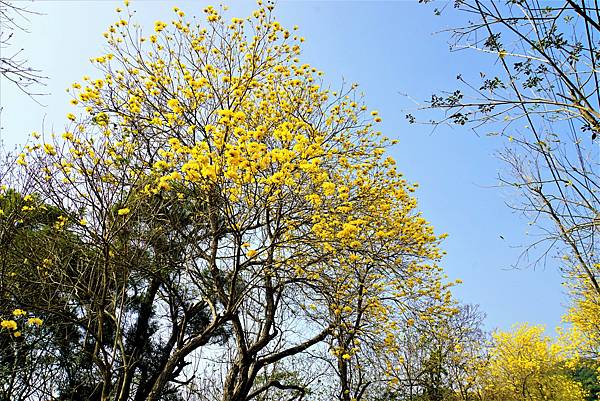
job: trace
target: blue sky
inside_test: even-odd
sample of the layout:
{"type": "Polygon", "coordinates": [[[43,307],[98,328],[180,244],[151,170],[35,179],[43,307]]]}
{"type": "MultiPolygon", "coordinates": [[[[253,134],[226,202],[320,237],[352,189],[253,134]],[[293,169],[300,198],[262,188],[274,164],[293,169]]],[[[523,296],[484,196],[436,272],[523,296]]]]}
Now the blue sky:
{"type": "MultiPolygon", "coordinates": [[[[459,23],[461,16],[450,11],[442,16],[434,16],[432,7],[418,4],[417,0],[399,1],[279,1],[275,12],[281,23],[289,27],[299,24],[301,34],[306,38],[302,59],[326,73],[327,80],[334,87],[345,81],[359,83],[370,108],[379,110],[383,118],[382,128],[385,134],[401,141],[392,151],[400,170],[412,181],[420,182],[420,189],[417,194],[424,216],[441,232],[450,233],[443,246],[448,254],[442,263],[450,279],[461,278],[464,282],[454,293],[465,303],[478,303],[487,315],[486,327],[508,329],[513,323],[526,321],[554,326],[559,324],[567,299],[563,292],[557,266],[551,261],[546,267],[513,269],[521,251],[519,247],[533,241],[527,235],[527,220],[506,206],[514,195],[496,187],[498,174],[503,166],[493,155],[502,144],[498,138],[479,137],[465,128],[438,127],[434,133],[431,126],[407,124],[404,115],[416,107],[411,99],[422,100],[441,89],[455,89],[457,73],[472,77],[494,65],[493,56],[464,52],[450,53],[446,43],[447,35],[434,33],[459,23]]],[[[9,146],[26,142],[28,133],[35,131],[48,133],[61,130],[70,107],[65,89],[86,74],[93,75],[94,70],[88,59],[103,52],[103,31],[117,19],[114,9],[123,3],[104,0],[46,1],[17,1],[42,15],[29,16],[28,33],[16,32],[13,43],[14,48],[24,48],[24,55],[49,78],[45,91],[51,94],[38,99],[46,106],[40,106],[5,81],[0,81],[1,139],[9,146]]],[[[133,0],[131,5],[141,25],[150,30],[157,19],[170,20],[173,5],[177,5],[189,14],[199,14],[206,4],[217,4],[203,1],[188,1],[133,0]]],[[[229,17],[244,16],[255,7],[253,1],[230,1],[229,17]]],[[[426,119],[431,117],[425,112],[418,115],[426,119]]]]}

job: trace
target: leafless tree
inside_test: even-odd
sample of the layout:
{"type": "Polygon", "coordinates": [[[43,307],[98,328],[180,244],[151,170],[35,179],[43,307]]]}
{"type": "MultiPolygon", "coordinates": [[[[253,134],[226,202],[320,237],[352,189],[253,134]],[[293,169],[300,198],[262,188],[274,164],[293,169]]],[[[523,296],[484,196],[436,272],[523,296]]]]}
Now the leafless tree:
{"type": "Polygon", "coordinates": [[[13,41],[15,32],[21,31],[25,33],[28,20],[28,16],[38,14],[33,11],[9,1],[5,0],[0,0],[0,75],[5,79],[11,82],[23,92],[29,96],[42,95],[39,91],[39,87],[44,85],[45,77],[41,71],[31,66],[23,53],[23,49],[14,49],[13,41]]]}
{"type": "MultiPolygon", "coordinates": [[[[537,261],[544,261],[548,255],[560,256],[567,276],[580,278],[586,291],[600,295],[600,259],[597,239],[600,227],[599,168],[600,96],[598,71],[600,60],[600,13],[598,2],[593,0],[571,0],[548,2],[533,0],[486,1],[480,0],[457,0],[452,4],[468,18],[466,25],[446,31],[451,35],[452,51],[474,51],[495,57],[495,63],[475,77],[471,70],[458,75],[460,89],[432,95],[425,108],[444,110],[444,116],[431,122],[435,124],[446,123],[469,126],[478,132],[503,137],[505,145],[499,156],[508,166],[508,173],[499,177],[502,184],[517,191],[520,196],[512,205],[527,216],[535,229],[531,234],[536,236],[527,250],[538,247],[537,261]]],[[[440,14],[450,11],[447,5],[435,11],[440,14]]],[[[415,123],[415,117],[410,114],[406,118],[415,123]]]]}

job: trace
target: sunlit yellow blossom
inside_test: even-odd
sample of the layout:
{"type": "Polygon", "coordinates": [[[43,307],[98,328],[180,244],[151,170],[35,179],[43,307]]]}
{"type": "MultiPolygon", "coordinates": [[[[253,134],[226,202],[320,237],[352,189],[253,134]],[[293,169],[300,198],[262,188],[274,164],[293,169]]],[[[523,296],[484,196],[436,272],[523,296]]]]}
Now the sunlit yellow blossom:
{"type": "Polygon", "coordinates": [[[25,166],[27,165],[27,162],[25,160],[26,155],[24,153],[20,153],[16,161],[16,163],[20,165],[25,166]]]}
{"type": "Polygon", "coordinates": [[[50,143],[45,143],[43,147],[44,148],[44,152],[49,155],[56,155],[56,151],[53,145],[49,144],[50,143]]]}
{"type": "Polygon", "coordinates": [[[334,184],[330,182],[326,182],[322,184],[323,190],[325,195],[330,196],[334,194],[335,194],[335,184],[334,184]]]}
{"type": "Polygon", "coordinates": [[[27,321],[28,324],[31,325],[41,326],[43,324],[43,320],[39,318],[35,317],[31,318],[30,317],[27,321]]]}
{"type": "Polygon", "coordinates": [[[167,27],[167,24],[161,21],[156,21],[154,25],[156,27],[154,28],[156,32],[160,32],[165,28],[167,27]]]}
{"type": "Polygon", "coordinates": [[[16,330],[18,326],[15,320],[2,320],[1,324],[0,322],[0,327],[4,329],[12,330],[16,330]]]}

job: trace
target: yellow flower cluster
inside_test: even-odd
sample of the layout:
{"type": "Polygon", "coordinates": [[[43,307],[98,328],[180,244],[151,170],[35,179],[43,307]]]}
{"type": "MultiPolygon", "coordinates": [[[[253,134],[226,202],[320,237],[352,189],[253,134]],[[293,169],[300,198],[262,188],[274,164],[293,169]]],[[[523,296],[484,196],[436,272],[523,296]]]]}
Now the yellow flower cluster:
{"type": "Polygon", "coordinates": [[[5,329],[11,330],[15,330],[17,329],[17,325],[16,321],[12,320],[2,320],[1,323],[1,327],[5,329]]]}
{"type": "MultiPolygon", "coordinates": [[[[29,314],[22,309],[17,308],[12,311],[13,318],[9,319],[0,319],[0,329],[5,330],[10,333],[13,337],[19,337],[23,334],[19,329],[19,325],[18,321],[20,318],[24,318],[29,314]]],[[[43,320],[39,318],[35,317],[31,317],[27,319],[26,324],[29,326],[35,326],[39,327],[43,324],[43,320]]]]}

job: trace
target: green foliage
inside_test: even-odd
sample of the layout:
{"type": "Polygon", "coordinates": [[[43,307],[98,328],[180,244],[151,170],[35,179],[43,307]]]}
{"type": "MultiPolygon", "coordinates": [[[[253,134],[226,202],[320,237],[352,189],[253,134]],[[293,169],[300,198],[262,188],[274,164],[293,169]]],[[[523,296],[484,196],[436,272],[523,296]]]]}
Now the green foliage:
{"type": "Polygon", "coordinates": [[[581,359],[571,374],[573,379],[580,383],[587,393],[586,401],[595,401],[600,399],[600,361],[592,359],[581,359]]]}

